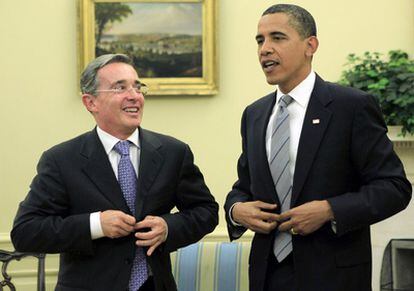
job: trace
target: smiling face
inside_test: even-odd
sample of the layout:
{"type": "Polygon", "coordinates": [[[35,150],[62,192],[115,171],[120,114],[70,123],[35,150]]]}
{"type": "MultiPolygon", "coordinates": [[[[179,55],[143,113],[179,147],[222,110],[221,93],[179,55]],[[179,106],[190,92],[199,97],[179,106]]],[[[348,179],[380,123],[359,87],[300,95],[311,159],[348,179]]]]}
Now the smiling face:
{"type": "MultiPolygon", "coordinates": [[[[127,139],[141,123],[143,114],[144,104],[144,97],[142,93],[138,93],[134,90],[128,90],[122,94],[108,91],[97,93],[96,96],[89,94],[83,94],[82,99],[85,106],[93,115],[98,126],[103,130],[120,139],[127,139]]],[[[111,63],[99,69],[97,76],[99,85],[97,90],[110,90],[120,86],[125,86],[129,88],[133,87],[139,82],[138,75],[134,68],[130,65],[125,63],[111,63]]]]}
{"type": "Polygon", "coordinates": [[[305,38],[301,37],[297,30],[292,26],[288,15],[284,13],[265,14],[260,20],[258,26],[258,32],[256,38],[258,46],[258,52],[259,60],[266,77],[268,83],[272,85],[279,85],[279,89],[285,93],[289,92],[308,76],[311,70],[311,63],[312,57],[318,46],[318,41],[316,37],[312,36],[305,38]]]}

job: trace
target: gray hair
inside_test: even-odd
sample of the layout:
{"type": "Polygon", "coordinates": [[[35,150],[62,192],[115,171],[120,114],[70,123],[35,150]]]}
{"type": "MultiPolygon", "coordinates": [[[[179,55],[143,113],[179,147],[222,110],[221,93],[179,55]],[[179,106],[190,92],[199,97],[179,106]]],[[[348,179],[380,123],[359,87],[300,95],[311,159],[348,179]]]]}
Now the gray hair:
{"type": "Polygon", "coordinates": [[[128,64],[132,66],[133,64],[131,58],[124,54],[106,54],[98,57],[91,61],[84,70],[81,75],[80,82],[80,86],[82,94],[89,94],[96,95],[96,91],[99,85],[99,81],[97,77],[98,70],[109,64],[114,63],[124,63],[128,64]]]}
{"type": "Polygon", "coordinates": [[[317,35],[317,30],[315,21],[312,15],[305,9],[299,6],[291,4],[277,4],[270,7],[263,12],[262,16],[270,14],[279,13],[286,13],[289,17],[289,23],[299,34],[303,39],[308,37],[317,35]]]}

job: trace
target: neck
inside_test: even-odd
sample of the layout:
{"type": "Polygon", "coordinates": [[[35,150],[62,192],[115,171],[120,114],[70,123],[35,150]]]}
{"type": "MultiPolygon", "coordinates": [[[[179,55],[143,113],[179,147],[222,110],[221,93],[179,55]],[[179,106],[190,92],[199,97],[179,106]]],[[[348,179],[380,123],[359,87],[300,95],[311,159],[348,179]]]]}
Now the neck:
{"type": "Polygon", "coordinates": [[[301,71],[297,72],[297,76],[299,76],[290,82],[283,84],[278,84],[278,87],[280,91],[284,94],[288,94],[290,92],[308,77],[311,72],[311,66],[310,66],[305,69],[301,71]]]}

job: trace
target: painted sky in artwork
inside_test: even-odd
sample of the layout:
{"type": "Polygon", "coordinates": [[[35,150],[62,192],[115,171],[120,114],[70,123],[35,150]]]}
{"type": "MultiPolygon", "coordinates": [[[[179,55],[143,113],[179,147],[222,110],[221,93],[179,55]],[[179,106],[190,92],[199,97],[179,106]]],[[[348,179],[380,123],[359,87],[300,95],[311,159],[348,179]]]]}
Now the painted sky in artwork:
{"type": "Polygon", "coordinates": [[[201,4],[195,3],[129,3],[125,2],[124,4],[128,4],[133,12],[133,14],[119,22],[114,23],[110,29],[104,32],[107,34],[111,34],[115,35],[119,34],[156,33],[164,33],[181,34],[198,35],[202,35],[202,9],[201,4]]]}

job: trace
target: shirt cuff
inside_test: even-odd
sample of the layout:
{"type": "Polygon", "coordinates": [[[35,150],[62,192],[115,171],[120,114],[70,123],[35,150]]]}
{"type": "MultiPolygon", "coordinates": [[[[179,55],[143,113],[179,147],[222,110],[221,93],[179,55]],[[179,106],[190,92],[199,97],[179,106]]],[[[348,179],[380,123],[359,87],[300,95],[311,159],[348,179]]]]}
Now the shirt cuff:
{"type": "Polygon", "coordinates": [[[168,224],[166,224],[167,226],[166,227],[165,240],[163,241],[166,241],[168,237],[168,224]]]}
{"type": "Polygon", "coordinates": [[[235,205],[241,202],[237,202],[235,203],[231,206],[229,210],[229,214],[230,222],[231,222],[233,226],[242,226],[242,225],[234,221],[232,215],[232,211],[235,205]]]}
{"type": "Polygon", "coordinates": [[[337,231],[337,222],[334,220],[332,220],[331,223],[331,228],[332,230],[336,235],[337,231]]]}
{"type": "Polygon", "coordinates": [[[104,237],[104,234],[101,226],[100,217],[101,212],[95,212],[90,214],[90,224],[91,236],[92,240],[98,239],[104,237]]]}

